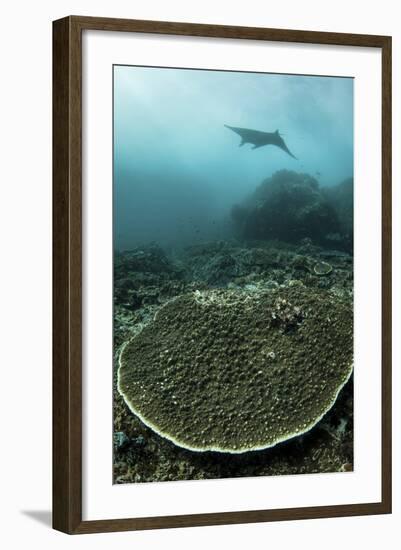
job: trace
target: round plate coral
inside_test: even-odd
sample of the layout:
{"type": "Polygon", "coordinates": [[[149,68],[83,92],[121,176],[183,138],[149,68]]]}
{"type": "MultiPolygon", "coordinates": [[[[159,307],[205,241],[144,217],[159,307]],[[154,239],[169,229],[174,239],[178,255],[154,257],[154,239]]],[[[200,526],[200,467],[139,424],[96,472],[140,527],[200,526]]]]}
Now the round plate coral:
{"type": "Polygon", "coordinates": [[[195,451],[212,451],[237,453],[268,448],[310,430],[333,405],[341,389],[351,375],[353,366],[352,303],[318,290],[296,285],[269,291],[207,290],[183,295],[168,302],[160,308],[155,317],[142,331],[123,346],[119,360],[118,389],[132,412],[157,433],[179,446],[195,451]]]}

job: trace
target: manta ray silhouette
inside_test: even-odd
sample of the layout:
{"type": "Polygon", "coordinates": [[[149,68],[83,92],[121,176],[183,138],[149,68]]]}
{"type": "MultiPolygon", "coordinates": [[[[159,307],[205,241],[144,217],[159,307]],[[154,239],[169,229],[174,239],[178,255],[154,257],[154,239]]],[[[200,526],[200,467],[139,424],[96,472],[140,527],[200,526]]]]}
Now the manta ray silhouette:
{"type": "Polygon", "coordinates": [[[268,145],[274,145],[280,148],[293,158],[298,160],[290,151],[287,147],[278,130],[274,132],[266,132],[250,129],[244,128],[234,127],[227,125],[223,125],[228,128],[240,136],[242,140],[239,146],[249,143],[254,145],[253,149],[254,149],[268,145]]]}

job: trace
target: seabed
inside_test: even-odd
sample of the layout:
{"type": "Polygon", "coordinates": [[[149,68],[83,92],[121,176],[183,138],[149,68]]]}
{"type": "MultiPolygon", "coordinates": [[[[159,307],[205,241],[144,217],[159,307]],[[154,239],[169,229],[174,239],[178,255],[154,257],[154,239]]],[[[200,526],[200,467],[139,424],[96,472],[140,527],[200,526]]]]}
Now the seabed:
{"type": "Polygon", "coordinates": [[[151,321],[159,308],[170,299],[186,293],[216,288],[225,288],[242,290],[275,289],[286,285],[302,284],[310,288],[322,289],[338,300],[349,299],[352,304],[353,282],[353,259],[351,254],[340,250],[324,248],[313,244],[310,239],[304,239],[298,246],[277,241],[247,241],[225,240],[195,244],[180,251],[165,251],[156,244],[116,253],[114,275],[114,352],[114,462],[113,477],[114,483],[207,479],[353,471],[353,377],[345,384],[332,408],[309,432],[267,449],[234,454],[215,452],[194,452],[182,448],[156,433],[131,412],[117,389],[118,359],[122,345],[151,321]]]}

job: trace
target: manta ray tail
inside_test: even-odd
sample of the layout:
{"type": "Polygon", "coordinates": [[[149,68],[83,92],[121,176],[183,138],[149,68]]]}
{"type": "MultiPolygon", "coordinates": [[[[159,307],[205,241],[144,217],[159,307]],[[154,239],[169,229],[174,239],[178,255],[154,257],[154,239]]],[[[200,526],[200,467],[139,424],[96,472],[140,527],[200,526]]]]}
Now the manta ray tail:
{"type": "Polygon", "coordinates": [[[281,147],[286,153],[296,160],[299,160],[296,156],[292,154],[290,150],[285,146],[283,147],[281,147]]]}

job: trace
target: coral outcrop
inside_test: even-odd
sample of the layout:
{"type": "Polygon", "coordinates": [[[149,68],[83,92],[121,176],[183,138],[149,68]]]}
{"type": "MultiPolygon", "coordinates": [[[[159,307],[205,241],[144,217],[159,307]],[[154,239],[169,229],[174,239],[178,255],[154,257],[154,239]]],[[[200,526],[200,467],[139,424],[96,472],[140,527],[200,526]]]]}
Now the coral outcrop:
{"type": "Polygon", "coordinates": [[[337,185],[323,188],[324,195],[335,211],[340,223],[340,233],[329,234],[328,238],[334,245],[336,241],[342,243],[344,248],[352,250],[353,246],[353,211],[354,205],[353,194],[354,182],[353,178],[348,178],[337,185]]]}
{"type": "Polygon", "coordinates": [[[270,290],[206,290],[187,293],[166,302],[156,313],[154,320],[150,322],[123,347],[119,358],[118,389],[131,411],[156,432],[181,447],[195,451],[214,451],[236,453],[266,448],[309,431],[334,404],[341,389],[351,375],[353,358],[352,319],[352,305],[349,300],[314,288],[308,288],[300,283],[270,290]]]}
{"type": "Polygon", "coordinates": [[[305,238],[311,238],[314,243],[326,245],[330,240],[330,236],[339,235],[341,240],[341,225],[336,211],[327,197],[322,191],[317,180],[310,175],[286,170],[281,170],[264,180],[255,191],[252,196],[241,205],[235,205],[231,211],[232,219],[241,237],[248,239],[278,239],[285,242],[296,243],[305,238]]]}

